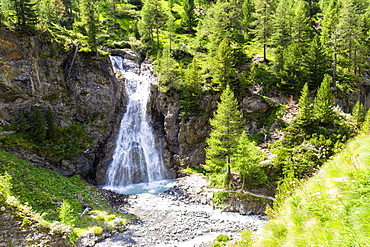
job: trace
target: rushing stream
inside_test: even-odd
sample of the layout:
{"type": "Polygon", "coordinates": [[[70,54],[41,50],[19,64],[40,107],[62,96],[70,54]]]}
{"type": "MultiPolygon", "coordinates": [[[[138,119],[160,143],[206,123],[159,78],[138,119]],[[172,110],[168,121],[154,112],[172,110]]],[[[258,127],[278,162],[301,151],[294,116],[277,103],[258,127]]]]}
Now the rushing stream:
{"type": "Polygon", "coordinates": [[[95,245],[99,247],[120,246],[146,246],[150,247],[157,246],[182,246],[186,247],[199,246],[207,246],[220,234],[226,234],[232,236],[245,228],[257,230],[264,221],[257,216],[243,216],[233,213],[226,213],[219,210],[214,210],[210,203],[212,193],[207,193],[203,191],[205,180],[194,176],[187,177],[186,185],[193,188],[193,195],[196,200],[191,200],[186,188],[181,198],[163,192],[170,188],[179,188],[185,184],[176,180],[165,179],[165,170],[162,159],[160,145],[156,145],[154,134],[147,115],[147,105],[150,94],[150,87],[152,80],[149,69],[142,71],[140,65],[131,60],[116,56],[112,56],[111,61],[118,79],[124,80],[127,97],[127,110],[122,119],[113,156],[113,160],[108,169],[106,186],[103,188],[124,194],[131,194],[128,205],[122,205],[121,210],[138,217],[132,222],[127,230],[122,233],[107,239],[95,245]]]}
{"type": "Polygon", "coordinates": [[[142,71],[138,64],[131,60],[125,59],[119,56],[111,56],[111,60],[117,77],[124,77],[127,100],[127,111],[122,118],[112,162],[107,172],[107,189],[113,190],[118,192],[124,187],[131,184],[152,182],[164,179],[164,167],[162,159],[162,155],[156,144],[152,127],[149,122],[147,114],[147,104],[149,99],[150,93],[151,80],[149,70],[142,71]]]}

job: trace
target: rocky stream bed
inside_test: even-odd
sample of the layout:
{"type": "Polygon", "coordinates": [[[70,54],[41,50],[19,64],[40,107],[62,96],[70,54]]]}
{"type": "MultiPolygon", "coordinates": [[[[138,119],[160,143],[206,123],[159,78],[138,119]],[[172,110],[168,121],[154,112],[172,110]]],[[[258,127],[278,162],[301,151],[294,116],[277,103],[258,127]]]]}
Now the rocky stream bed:
{"type": "Polygon", "coordinates": [[[239,238],[238,232],[244,229],[249,229],[256,231],[261,227],[264,222],[263,216],[248,216],[235,213],[222,212],[221,210],[214,210],[211,204],[212,193],[207,191],[206,180],[200,176],[195,174],[191,174],[182,178],[177,179],[166,192],[156,195],[148,193],[128,196],[127,203],[117,203],[114,206],[130,214],[137,216],[131,223],[126,231],[95,244],[96,247],[131,246],[182,246],[186,247],[199,246],[209,246],[216,237],[221,234],[229,235],[230,239],[235,240],[239,238]]]}

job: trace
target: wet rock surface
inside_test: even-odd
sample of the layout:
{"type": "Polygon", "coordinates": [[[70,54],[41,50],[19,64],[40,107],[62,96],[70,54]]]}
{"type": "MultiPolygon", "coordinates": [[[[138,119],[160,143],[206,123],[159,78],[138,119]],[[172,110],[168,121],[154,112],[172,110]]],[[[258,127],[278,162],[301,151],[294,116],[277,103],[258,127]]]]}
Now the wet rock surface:
{"type": "Polygon", "coordinates": [[[195,174],[191,175],[178,179],[172,187],[165,192],[158,195],[148,194],[132,195],[128,196],[127,203],[119,206],[120,210],[137,216],[125,232],[118,234],[95,245],[99,247],[116,246],[184,246],[188,247],[195,246],[209,246],[216,237],[221,234],[226,234],[232,239],[239,239],[238,232],[244,229],[258,230],[264,221],[260,216],[243,216],[238,214],[222,212],[221,210],[214,210],[210,204],[211,194],[205,191],[206,182],[205,179],[195,174]]]}

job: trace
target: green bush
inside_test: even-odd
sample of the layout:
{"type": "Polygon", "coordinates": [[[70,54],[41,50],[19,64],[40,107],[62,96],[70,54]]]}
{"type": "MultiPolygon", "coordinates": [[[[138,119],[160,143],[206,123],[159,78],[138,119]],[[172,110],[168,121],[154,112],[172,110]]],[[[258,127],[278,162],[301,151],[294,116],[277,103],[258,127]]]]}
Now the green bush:
{"type": "Polygon", "coordinates": [[[68,201],[63,199],[63,201],[59,214],[59,218],[61,223],[69,225],[74,225],[74,224],[77,219],[76,215],[70,203],[68,203],[68,201]]]}
{"type": "Polygon", "coordinates": [[[229,240],[229,237],[226,235],[220,234],[222,235],[217,236],[216,241],[221,242],[225,242],[229,240]]]}

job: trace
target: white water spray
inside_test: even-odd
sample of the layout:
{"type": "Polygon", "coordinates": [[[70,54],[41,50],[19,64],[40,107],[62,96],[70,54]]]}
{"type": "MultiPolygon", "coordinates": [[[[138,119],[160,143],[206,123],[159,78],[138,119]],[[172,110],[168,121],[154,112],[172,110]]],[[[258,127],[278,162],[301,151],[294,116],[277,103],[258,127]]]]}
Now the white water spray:
{"type": "Polygon", "coordinates": [[[127,110],[121,121],[117,140],[112,162],[107,171],[107,180],[105,188],[113,190],[120,190],[121,188],[131,184],[152,182],[164,179],[164,167],[161,152],[156,143],[153,132],[153,128],[150,124],[147,114],[147,105],[150,94],[150,87],[152,79],[149,70],[141,71],[137,64],[130,60],[117,56],[111,56],[111,61],[118,79],[124,78],[127,98],[127,110]]]}

